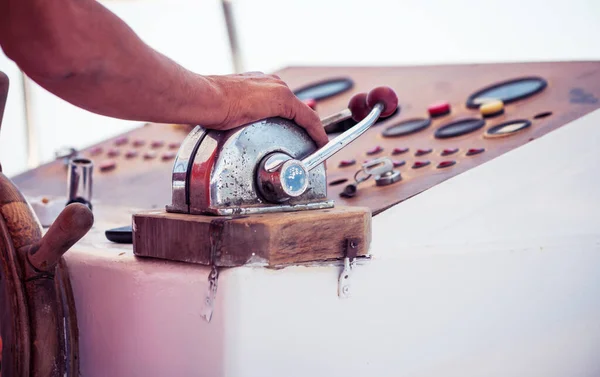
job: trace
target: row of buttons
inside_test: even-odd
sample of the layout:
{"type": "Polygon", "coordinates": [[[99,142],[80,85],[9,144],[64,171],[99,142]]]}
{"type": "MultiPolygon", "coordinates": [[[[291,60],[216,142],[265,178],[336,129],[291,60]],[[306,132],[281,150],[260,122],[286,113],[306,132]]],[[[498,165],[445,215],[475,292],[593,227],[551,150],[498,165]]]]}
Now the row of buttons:
{"type": "MultiPolygon", "coordinates": [[[[438,169],[445,168],[452,166],[456,164],[456,161],[452,160],[447,160],[440,162],[437,166],[438,169]]],[[[417,169],[430,165],[430,161],[426,160],[424,161],[417,161],[413,163],[412,167],[413,169],[417,169]]]]}
{"type": "MultiPolygon", "coordinates": [[[[135,150],[129,150],[123,155],[128,159],[134,158],[139,156],[139,152],[135,150]]],[[[143,154],[143,158],[147,160],[157,158],[157,153],[152,151],[148,151],[143,154]]],[[[176,156],[176,152],[166,152],[162,154],[161,158],[166,161],[172,159],[176,156]]],[[[111,150],[106,154],[110,157],[117,157],[122,153],[118,150],[111,150]]]]}
{"type": "MultiPolygon", "coordinates": [[[[117,163],[114,159],[122,154],[122,150],[118,148],[113,147],[106,150],[106,155],[111,159],[103,161],[99,165],[99,170],[102,172],[110,171],[116,168],[117,163]]],[[[161,160],[165,161],[169,161],[175,158],[177,154],[174,150],[180,147],[180,142],[171,142],[167,145],[171,151],[164,152],[161,156],[161,160]]],[[[137,158],[140,154],[140,151],[135,149],[132,149],[125,151],[124,156],[127,159],[137,158]]],[[[120,137],[114,140],[114,145],[117,147],[121,147],[129,143],[130,141],[128,137],[120,137]]],[[[144,160],[151,160],[158,157],[157,151],[151,151],[143,152],[142,156],[144,160]]],[[[90,149],[90,156],[99,156],[104,152],[104,148],[100,146],[90,149]]],[[[150,147],[153,149],[158,149],[165,146],[165,142],[161,140],[155,140],[150,143],[150,147]]],[[[131,145],[136,148],[139,148],[147,144],[146,140],[142,139],[136,139],[131,142],[131,145]]]]}
{"type": "MultiPolygon", "coordinates": [[[[380,153],[384,151],[384,148],[380,146],[376,146],[365,153],[369,156],[372,156],[380,153]]],[[[394,156],[404,154],[409,152],[409,148],[394,148],[390,154],[394,156]]],[[[457,148],[446,148],[439,154],[442,156],[446,156],[454,154],[460,150],[457,148]]],[[[426,149],[417,149],[414,155],[418,157],[432,153],[433,149],[430,148],[426,149]]],[[[484,152],[484,148],[471,148],[467,150],[466,156],[470,156],[484,152]]],[[[349,160],[343,160],[339,163],[339,167],[341,168],[354,165],[357,162],[353,159],[349,160]]]]}
{"type": "MultiPolygon", "coordinates": [[[[123,146],[129,142],[129,137],[120,137],[114,140],[114,146],[123,146]]],[[[151,148],[156,149],[164,146],[165,142],[161,140],[155,140],[150,143],[151,148]]],[[[137,139],[132,142],[133,146],[137,148],[145,145],[147,140],[141,139],[137,139]]],[[[99,146],[91,149],[92,155],[96,155],[102,153],[103,148],[99,146]]],[[[181,143],[177,142],[172,142],[168,144],[168,149],[178,149],[181,143]]]]}
{"type": "MultiPolygon", "coordinates": [[[[106,160],[99,165],[100,171],[108,171],[114,169],[116,166],[116,160],[106,160]]],[[[163,161],[167,161],[171,160],[175,158],[176,154],[172,152],[167,152],[162,155],[161,158],[163,161]]],[[[153,152],[146,152],[143,156],[144,160],[150,160],[156,158],[157,154],[153,152]]],[[[138,151],[128,151],[124,156],[129,159],[138,156],[138,151]]]]}
{"type": "MultiPolygon", "coordinates": [[[[99,166],[101,171],[108,171],[114,169],[116,166],[116,160],[107,160],[102,162],[99,166]]],[[[162,155],[161,158],[164,161],[168,161],[173,159],[177,154],[169,152],[162,155]]],[[[143,155],[144,160],[150,160],[156,158],[157,154],[153,152],[148,152],[143,155]]],[[[125,155],[127,159],[137,156],[137,152],[129,152],[125,155]]]]}
{"type": "MultiPolygon", "coordinates": [[[[415,118],[402,121],[386,128],[381,134],[385,137],[396,137],[403,136],[418,132],[431,126],[431,118],[441,117],[451,113],[451,108],[450,103],[446,101],[442,101],[431,105],[427,109],[430,118],[415,118]]],[[[453,121],[438,128],[435,132],[435,137],[442,139],[456,137],[476,131],[485,126],[485,120],[478,118],[466,118],[453,121]]],[[[504,113],[504,104],[501,100],[493,99],[485,99],[478,108],[483,118],[488,118],[500,115],[504,113]]]]}
{"type": "MultiPolygon", "coordinates": [[[[121,151],[117,148],[111,148],[105,153],[110,157],[116,157],[120,155],[121,151]]],[[[104,152],[104,148],[100,147],[95,147],[90,150],[90,155],[94,156],[98,156],[104,152]]],[[[179,148],[179,143],[172,143],[168,145],[170,149],[174,149],[179,148]]],[[[152,143],[152,148],[155,149],[160,148],[164,143],[163,144],[157,143],[152,143]]],[[[131,149],[131,153],[136,152],[133,156],[137,155],[137,151],[131,149]]],[[[141,145],[137,145],[133,144],[138,147],[141,145]]]]}
{"type": "MultiPolygon", "coordinates": [[[[500,115],[504,112],[504,102],[498,99],[488,99],[486,100],[482,100],[479,109],[480,112],[483,117],[491,117],[495,116],[500,115]]],[[[437,117],[449,114],[451,110],[450,102],[445,101],[441,101],[433,104],[428,107],[428,112],[431,117],[437,117]]]]}
{"type": "MultiPolygon", "coordinates": [[[[504,113],[505,104],[528,97],[544,89],[547,85],[546,81],[539,77],[524,77],[522,78],[514,79],[495,84],[480,90],[470,96],[467,100],[467,108],[477,108],[483,118],[495,117],[504,113]]],[[[314,83],[298,89],[294,93],[310,107],[314,110],[319,100],[334,96],[350,90],[355,84],[350,77],[338,77],[314,83]]],[[[384,137],[397,137],[420,131],[430,125],[431,119],[417,118],[403,121],[382,131],[384,137]]],[[[475,131],[481,127],[476,127],[479,123],[482,127],[483,124],[471,118],[471,122],[449,125],[443,134],[436,133],[436,137],[440,136],[442,138],[459,136],[466,133],[475,131]]],[[[430,104],[427,109],[430,118],[440,117],[451,113],[451,106],[448,100],[430,104]]],[[[386,118],[386,120],[391,119],[394,115],[386,118]]]]}
{"type": "MultiPolygon", "coordinates": [[[[357,164],[355,159],[341,160],[338,166],[341,168],[349,167],[357,164]]],[[[471,156],[483,153],[486,150],[483,148],[471,148],[467,150],[465,156],[471,156]]],[[[447,160],[439,163],[437,167],[440,168],[445,168],[451,166],[453,166],[456,162],[452,160],[447,160]]],[[[415,169],[421,168],[430,164],[426,159],[425,161],[416,161],[411,167],[415,169]]],[[[445,156],[459,152],[457,148],[454,149],[446,149],[439,154],[445,156]]],[[[394,168],[403,166],[406,164],[406,160],[392,160],[394,168]]],[[[425,154],[431,153],[432,149],[428,149],[427,153],[417,154],[420,150],[415,153],[416,156],[421,156],[425,154]]]]}

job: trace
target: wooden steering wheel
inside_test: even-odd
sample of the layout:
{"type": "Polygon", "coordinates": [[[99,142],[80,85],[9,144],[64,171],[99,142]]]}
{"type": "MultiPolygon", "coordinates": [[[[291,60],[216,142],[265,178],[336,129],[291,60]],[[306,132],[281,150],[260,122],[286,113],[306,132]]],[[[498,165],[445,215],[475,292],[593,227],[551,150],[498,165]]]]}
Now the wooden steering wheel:
{"type": "MultiPolygon", "coordinates": [[[[34,212],[17,188],[1,171],[0,165],[0,351],[0,377],[42,377],[79,376],[78,333],[74,300],[66,264],[62,256],[67,250],[86,234],[93,224],[93,214],[85,205],[77,203],[67,205],[42,238],[42,228],[34,212]]],[[[8,78],[0,71],[0,125],[8,90],[8,78]]]]}

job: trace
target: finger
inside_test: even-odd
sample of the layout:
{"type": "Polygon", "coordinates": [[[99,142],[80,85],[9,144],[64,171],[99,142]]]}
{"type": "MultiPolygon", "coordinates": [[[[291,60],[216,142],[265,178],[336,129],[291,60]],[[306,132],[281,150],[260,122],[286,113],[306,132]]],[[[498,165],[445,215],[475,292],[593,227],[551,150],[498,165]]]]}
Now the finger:
{"type": "Polygon", "coordinates": [[[324,127],[316,112],[314,111],[300,100],[297,99],[289,104],[292,106],[291,113],[293,119],[297,124],[305,129],[309,135],[317,144],[320,147],[324,146],[329,140],[325,132],[324,127]]]}
{"type": "Polygon", "coordinates": [[[271,80],[273,80],[274,83],[283,87],[287,90],[289,90],[289,88],[288,84],[284,81],[277,75],[271,74],[273,75],[266,75],[265,77],[271,80]]]}

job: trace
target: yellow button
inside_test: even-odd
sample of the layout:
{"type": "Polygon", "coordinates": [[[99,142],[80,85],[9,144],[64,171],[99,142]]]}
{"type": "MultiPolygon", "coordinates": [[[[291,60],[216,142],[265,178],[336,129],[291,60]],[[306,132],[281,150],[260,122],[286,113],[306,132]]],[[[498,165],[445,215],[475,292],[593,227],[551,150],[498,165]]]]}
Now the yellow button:
{"type": "Polygon", "coordinates": [[[490,116],[499,114],[503,112],[504,108],[504,103],[500,100],[491,100],[484,103],[479,107],[480,111],[480,113],[484,116],[490,116]]]}

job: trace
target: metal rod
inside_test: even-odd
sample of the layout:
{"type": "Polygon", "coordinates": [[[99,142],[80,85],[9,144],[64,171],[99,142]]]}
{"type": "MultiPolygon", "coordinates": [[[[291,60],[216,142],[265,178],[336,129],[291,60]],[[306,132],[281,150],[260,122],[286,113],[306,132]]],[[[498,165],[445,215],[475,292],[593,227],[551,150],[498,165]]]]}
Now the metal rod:
{"type": "Polygon", "coordinates": [[[71,160],[70,160],[68,168],[68,192],[67,194],[68,198],[67,205],[71,203],[81,203],[86,205],[91,209],[93,177],[93,164],[91,160],[84,158],[76,158],[71,160]]]}
{"type": "Polygon", "coordinates": [[[308,171],[310,171],[360,136],[376,122],[384,108],[383,103],[377,103],[372,110],[363,120],[353,127],[335,138],[314,153],[305,158],[302,162],[308,171]]]}
{"type": "Polygon", "coordinates": [[[351,118],[352,116],[350,109],[345,109],[343,110],[328,116],[322,119],[321,121],[324,127],[325,128],[330,127],[329,126],[346,120],[351,118]]]}

